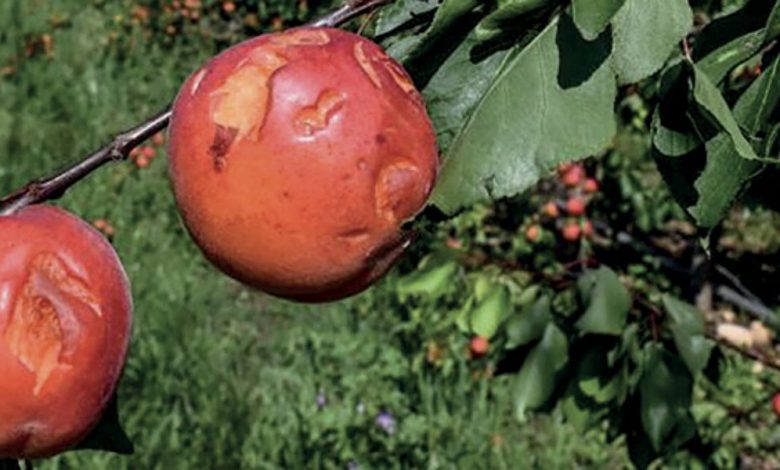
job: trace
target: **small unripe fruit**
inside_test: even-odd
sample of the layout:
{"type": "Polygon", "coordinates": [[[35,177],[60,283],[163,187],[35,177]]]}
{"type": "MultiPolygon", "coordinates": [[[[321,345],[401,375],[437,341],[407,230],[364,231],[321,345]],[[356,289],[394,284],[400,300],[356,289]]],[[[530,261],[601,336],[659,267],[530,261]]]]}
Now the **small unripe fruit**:
{"type": "Polygon", "coordinates": [[[579,224],[575,222],[569,222],[563,227],[562,231],[562,235],[565,240],[570,242],[574,242],[579,239],[581,234],[581,230],[579,224]]]}
{"type": "Polygon", "coordinates": [[[472,358],[479,358],[484,357],[488,353],[489,349],[489,342],[487,338],[480,336],[474,336],[470,342],[469,348],[470,354],[472,358]]]}
{"type": "Polygon", "coordinates": [[[583,167],[579,164],[574,164],[567,169],[561,176],[561,180],[563,184],[569,187],[575,187],[579,185],[584,179],[585,175],[583,167]]]}
{"type": "Polygon", "coordinates": [[[559,215],[559,211],[558,207],[556,203],[552,201],[550,201],[544,205],[543,209],[543,213],[547,216],[551,218],[557,218],[559,215]]]}
{"type": "Polygon", "coordinates": [[[583,215],[585,212],[586,205],[585,201],[581,198],[577,197],[572,197],[567,200],[566,205],[566,209],[569,215],[577,217],[583,215]]]}
{"type": "Polygon", "coordinates": [[[780,393],[776,393],[773,397],[772,400],[772,404],[773,410],[776,416],[780,418],[780,393]]]}
{"type": "Polygon", "coordinates": [[[399,227],[423,207],[433,186],[438,166],[438,152],[432,127],[420,95],[403,68],[374,43],[354,34],[330,28],[300,28],[253,38],[222,53],[188,78],[175,101],[169,134],[169,168],[176,199],[187,228],[207,257],[224,272],[243,282],[279,296],[306,301],[336,300],[363,290],[387,270],[407,244],[399,227]]]}
{"type": "Polygon", "coordinates": [[[112,395],[124,364],[130,335],[132,308],[128,281],[120,263],[110,244],[90,225],[59,209],[46,206],[32,206],[0,218],[0,364],[0,459],[42,458],[61,452],[81,441],[97,423],[112,395]]]}
{"type": "Polygon", "coordinates": [[[599,185],[596,179],[592,178],[587,178],[583,186],[584,191],[588,193],[594,193],[598,191],[599,187],[599,185]]]}
{"type": "Polygon", "coordinates": [[[531,225],[526,229],[525,234],[526,239],[530,242],[534,243],[538,241],[541,235],[541,231],[539,225],[531,225]]]}

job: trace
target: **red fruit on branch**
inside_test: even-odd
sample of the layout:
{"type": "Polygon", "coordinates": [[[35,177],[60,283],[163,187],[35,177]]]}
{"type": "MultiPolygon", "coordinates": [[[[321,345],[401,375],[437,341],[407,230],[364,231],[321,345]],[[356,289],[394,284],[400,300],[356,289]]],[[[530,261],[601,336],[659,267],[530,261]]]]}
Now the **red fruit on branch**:
{"type": "Polygon", "coordinates": [[[470,355],[473,359],[484,357],[488,353],[490,345],[489,346],[489,341],[487,338],[480,336],[474,336],[471,340],[469,345],[469,349],[470,355]]]}
{"type": "Polygon", "coordinates": [[[432,189],[439,164],[434,132],[420,96],[403,68],[369,40],[341,30],[322,28],[298,28],[249,40],[222,53],[191,76],[183,86],[175,102],[169,136],[170,173],[177,202],[188,229],[203,252],[215,265],[236,279],[276,295],[298,300],[315,301],[338,299],[363,290],[387,270],[407,244],[399,226],[422,209],[432,189]]]}
{"type": "Polygon", "coordinates": [[[153,159],[156,155],[156,151],[153,147],[147,146],[145,146],[141,148],[140,153],[141,156],[146,158],[147,159],[153,159]]]}
{"type": "Polygon", "coordinates": [[[595,193],[599,190],[599,185],[596,179],[592,178],[587,178],[583,185],[583,188],[585,192],[590,193],[595,193]]]}
{"type": "Polygon", "coordinates": [[[572,197],[566,201],[566,209],[569,215],[574,216],[580,216],[585,213],[586,203],[582,198],[576,197],[572,197]]]}
{"type": "Polygon", "coordinates": [[[575,187],[579,185],[584,180],[585,174],[583,167],[579,164],[574,164],[569,167],[562,173],[561,178],[561,182],[565,185],[569,187],[575,187]]]}
{"type": "Polygon", "coordinates": [[[561,232],[563,237],[566,241],[573,242],[577,241],[580,237],[581,233],[581,228],[577,222],[571,221],[573,222],[569,222],[563,227],[561,232]]]}
{"type": "Polygon", "coordinates": [[[774,413],[780,418],[780,391],[773,396],[772,401],[772,405],[774,413]]]}
{"type": "Polygon", "coordinates": [[[593,233],[593,226],[591,221],[587,219],[583,221],[582,226],[582,235],[587,238],[588,238],[592,237],[593,233]]]}
{"type": "Polygon", "coordinates": [[[38,458],[51,456],[73,446],[86,436],[99,420],[114,391],[125,360],[130,334],[132,310],[129,285],[123,269],[110,244],[90,225],[59,209],[46,206],[30,206],[10,215],[0,217],[0,328],[0,458],[38,458]]]}
{"type": "Polygon", "coordinates": [[[543,213],[547,216],[551,218],[557,218],[559,215],[559,210],[556,203],[552,201],[547,202],[543,207],[543,213]]]}
{"type": "Polygon", "coordinates": [[[531,225],[526,229],[525,234],[526,239],[530,242],[533,243],[537,242],[540,238],[541,234],[541,228],[537,225],[531,225]]]}

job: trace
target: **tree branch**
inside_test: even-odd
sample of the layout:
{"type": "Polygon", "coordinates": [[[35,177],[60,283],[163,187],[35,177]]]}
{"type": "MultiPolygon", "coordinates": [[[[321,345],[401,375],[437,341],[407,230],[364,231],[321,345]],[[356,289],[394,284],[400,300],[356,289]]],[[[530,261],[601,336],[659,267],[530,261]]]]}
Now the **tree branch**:
{"type": "MultiPolygon", "coordinates": [[[[103,165],[113,161],[125,160],[130,151],[155,134],[168,126],[172,111],[168,109],[152,117],[128,130],[117,135],[112,142],[89,155],[79,162],[48,178],[35,180],[0,200],[0,216],[9,215],[29,205],[61,197],[69,188],[103,165]]],[[[393,0],[348,0],[345,4],[307,24],[316,27],[335,27],[343,24],[350,20],[391,2],[393,0]]]]}

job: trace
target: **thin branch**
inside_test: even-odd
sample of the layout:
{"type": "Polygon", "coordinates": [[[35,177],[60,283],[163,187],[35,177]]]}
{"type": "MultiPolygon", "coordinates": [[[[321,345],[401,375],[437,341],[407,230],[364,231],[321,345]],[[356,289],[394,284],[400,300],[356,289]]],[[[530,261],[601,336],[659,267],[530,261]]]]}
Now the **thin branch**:
{"type": "Polygon", "coordinates": [[[65,191],[95,170],[108,162],[124,160],[131,150],[167,126],[171,115],[170,110],[166,110],[129,130],[120,134],[109,144],[98,150],[81,161],[67,168],[61,172],[49,178],[28,183],[25,187],[0,200],[0,216],[11,214],[26,206],[44,201],[61,197],[65,191]]]}
{"type": "Polygon", "coordinates": [[[706,336],[713,340],[720,345],[729,349],[747,358],[758,362],[780,373],[780,365],[775,361],[771,360],[760,354],[754,351],[737,346],[722,339],[713,334],[708,333],[706,336]]]}
{"type": "MultiPolygon", "coordinates": [[[[26,206],[61,197],[69,188],[86,177],[98,168],[110,162],[125,160],[130,151],[155,134],[168,126],[172,110],[167,109],[115,137],[112,142],[89,155],[79,162],[48,178],[35,180],[0,200],[0,216],[8,215],[17,211],[26,206]]],[[[335,27],[388,3],[393,0],[348,0],[348,2],[320,18],[310,22],[308,26],[323,27],[335,27]]]]}

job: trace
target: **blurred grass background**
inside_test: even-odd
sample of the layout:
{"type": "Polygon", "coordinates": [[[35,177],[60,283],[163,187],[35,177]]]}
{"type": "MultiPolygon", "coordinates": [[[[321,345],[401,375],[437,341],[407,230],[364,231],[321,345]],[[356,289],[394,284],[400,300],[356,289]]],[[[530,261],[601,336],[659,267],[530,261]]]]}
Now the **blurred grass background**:
{"type": "MultiPolygon", "coordinates": [[[[119,392],[121,418],[137,449],[130,458],[92,451],[73,452],[40,464],[41,468],[133,468],[521,468],[624,467],[625,451],[617,444],[607,444],[602,432],[579,436],[555,414],[520,425],[514,419],[506,379],[480,380],[467,365],[465,354],[455,355],[449,374],[433,374],[416,364],[427,346],[401,331],[409,313],[393,304],[394,274],[371,291],[352,300],[326,305],[297,305],[251,292],[219,274],[206,263],[188,237],[176,213],[166,175],[165,153],[160,149],[148,168],[140,169],[128,162],[101,169],[56,203],[89,221],[104,219],[114,227],[112,240],[131,278],[135,303],[135,322],[130,357],[119,392]],[[379,414],[391,420],[377,423],[379,414]]],[[[164,108],[188,73],[221,48],[248,35],[297,24],[324,7],[303,1],[171,2],[3,0],[0,4],[0,193],[5,194],[32,179],[49,174],[107,142],[112,135],[164,108]]],[[[467,338],[456,345],[465,351],[467,338]]]]}

